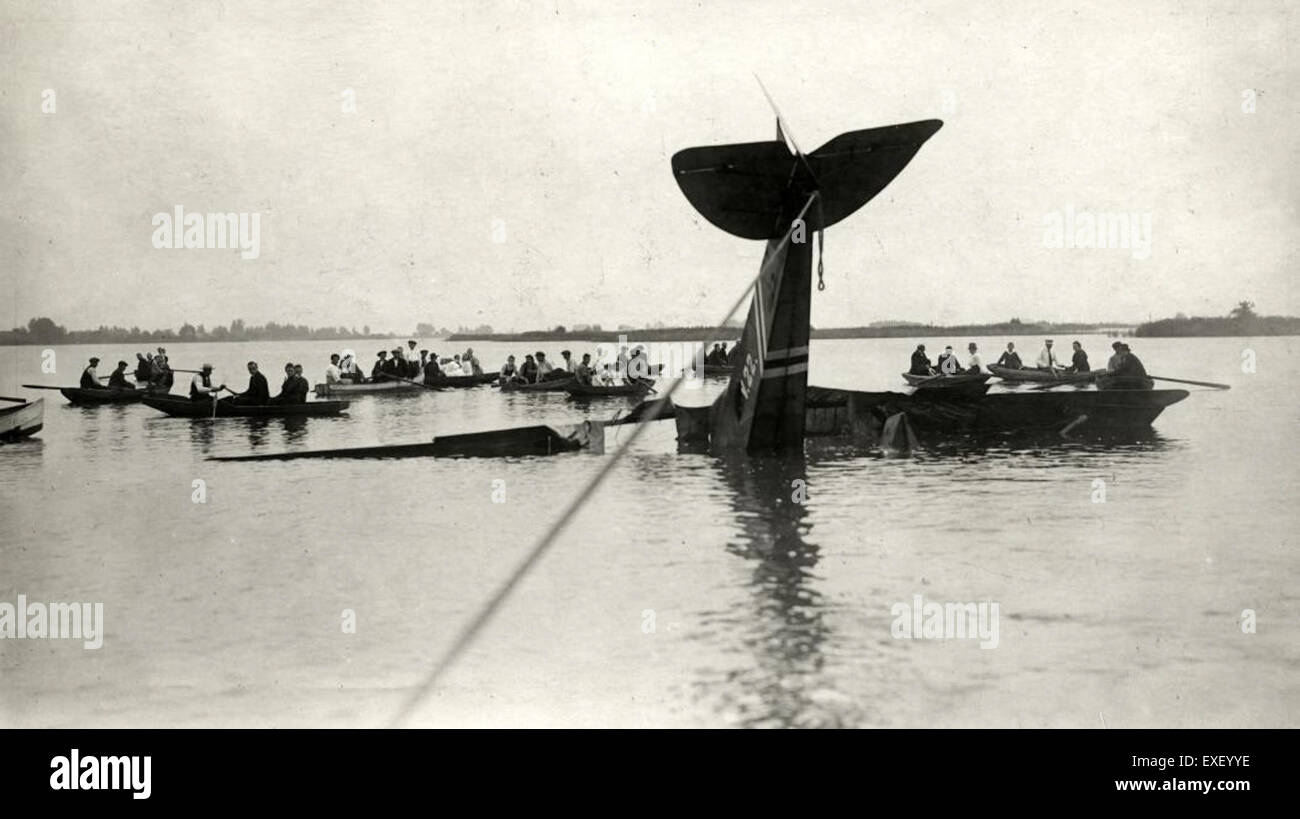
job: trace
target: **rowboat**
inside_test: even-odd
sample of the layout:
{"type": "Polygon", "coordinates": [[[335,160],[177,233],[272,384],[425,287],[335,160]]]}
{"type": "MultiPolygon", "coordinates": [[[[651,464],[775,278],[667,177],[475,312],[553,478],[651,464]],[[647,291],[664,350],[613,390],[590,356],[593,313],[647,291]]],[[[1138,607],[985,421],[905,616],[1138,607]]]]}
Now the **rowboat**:
{"type": "Polygon", "coordinates": [[[33,401],[13,406],[6,406],[0,407],[0,439],[7,442],[14,441],[33,435],[41,430],[43,426],[43,399],[37,399],[33,401]]]}
{"type": "Polygon", "coordinates": [[[384,380],[360,383],[338,382],[330,384],[321,383],[315,384],[314,391],[317,397],[407,393],[426,389],[459,388],[473,387],[494,382],[499,377],[495,373],[478,375],[446,377],[430,381],[396,380],[384,380]]]}
{"type": "Polygon", "coordinates": [[[1013,392],[992,393],[974,398],[949,397],[940,392],[906,394],[891,392],[862,392],[809,386],[807,395],[806,434],[810,436],[853,436],[885,417],[903,412],[917,433],[934,435],[975,434],[1095,432],[1131,431],[1148,428],[1165,408],[1190,396],[1186,390],[1144,390],[1013,392]]]}
{"type": "Polygon", "coordinates": [[[244,417],[314,417],[338,415],[350,405],[348,401],[320,401],[297,404],[244,405],[219,400],[215,405],[209,400],[193,400],[178,396],[146,396],[141,399],[148,406],[174,417],[199,418],[244,417]]]}
{"type": "Polygon", "coordinates": [[[126,404],[139,402],[149,391],[141,389],[86,389],[69,387],[59,389],[60,393],[73,405],[86,406],[117,404],[126,404]]]}
{"type": "Polygon", "coordinates": [[[1007,382],[1030,383],[1047,383],[1057,381],[1075,374],[1059,370],[1025,368],[1019,369],[1003,367],[996,365],[989,365],[988,370],[994,375],[1007,382]]]}
{"type": "Polygon", "coordinates": [[[388,459],[422,457],[509,457],[533,455],[547,455],[582,450],[600,454],[604,453],[604,423],[597,421],[586,421],[578,424],[564,425],[542,425],[435,437],[431,442],[236,456],[223,456],[208,458],[217,461],[251,461],[352,458],[361,459],[388,459]]]}
{"type": "Polygon", "coordinates": [[[501,392],[539,392],[564,391],[573,378],[560,378],[531,383],[506,382],[500,385],[501,392]]]}
{"type": "Polygon", "coordinates": [[[917,375],[909,373],[902,373],[903,377],[908,384],[918,389],[955,389],[960,390],[971,385],[982,385],[992,376],[988,373],[923,375],[917,375]]]}
{"type": "Polygon", "coordinates": [[[1109,375],[1098,377],[1096,381],[1098,390],[1153,390],[1155,381],[1149,377],[1109,375]]]}
{"type": "Polygon", "coordinates": [[[644,381],[612,386],[603,386],[582,384],[572,380],[565,383],[564,389],[572,396],[584,397],[639,396],[650,390],[653,385],[653,381],[644,381]]]}
{"type": "Polygon", "coordinates": [[[703,377],[726,377],[731,375],[734,370],[734,366],[729,364],[724,365],[708,364],[704,364],[702,371],[697,369],[696,372],[703,377]]]}

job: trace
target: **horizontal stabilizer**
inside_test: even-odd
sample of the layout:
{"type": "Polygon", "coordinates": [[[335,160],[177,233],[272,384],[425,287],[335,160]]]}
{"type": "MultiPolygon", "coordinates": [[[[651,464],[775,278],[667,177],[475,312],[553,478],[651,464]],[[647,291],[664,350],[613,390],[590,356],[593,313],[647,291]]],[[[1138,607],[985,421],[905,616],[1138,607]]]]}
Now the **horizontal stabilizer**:
{"type": "Polygon", "coordinates": [[[849,132],[836,137],[806,157],[808,166],[781,141],[688,148],[672,157],[673,174],[687,199],[708,221],[726,232],[743,238],[767,240],[782,237],[789,228],[783,217],[793,182],[820,191],[821,204],[804,218],[809,230],[819,230],[843,220],[883,190],[942,125],[938,119],[849,132]],[[801,179],[810,169],[816,180],[801,179]]]}

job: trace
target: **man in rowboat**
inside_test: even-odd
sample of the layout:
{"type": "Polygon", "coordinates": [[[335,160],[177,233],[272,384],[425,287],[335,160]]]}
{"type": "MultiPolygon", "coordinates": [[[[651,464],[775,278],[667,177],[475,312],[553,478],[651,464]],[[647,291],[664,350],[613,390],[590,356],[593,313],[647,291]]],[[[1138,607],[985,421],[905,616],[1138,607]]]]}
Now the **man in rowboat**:
{"type": "Polygon", "coordinates": [[[952,346],[949,344],[939,356],[936,362],[936,369],[941,373],[947,375],[953,375],[961,372],[962,368],[959,362],[955,357],[952,346]]]}
{"type": "Polygon", "coordinates": [[[150,378],[152,371],[152,366],[151,362],[152,356],[152,352],[147,355],[140,353],[136,353],[138,361],[135,371],[135,380],[141,384],[147,384],[150,378]]]}
{"type": "Polygon", "coordinates": [[[269,403],[269,386],[265,377],[259,370],[258,364],[254,361],[248,361],[247,366],[249,374],[249,384],[247,390],[221,400],[233,404],[248,405],[265,405],[269,403]]]}
{"type": "Polygon", "coordinates": [[[1008,342],[1006,350],[999,358],[997,362],[997,366],[1013,369],[1021,369],[1023,366],[1021,359],[1015,349],[1014,342],[1008,342]]]}
{"type": "Polygon", "coordinates": [[[420,372],[421,368],[420,363],[416,349],[418,341],[413,339],[408,341],[408,350],[403,353],[404,360],[401,375],[408,378],[415,378],[420,372]]]}
{"type": "Polygon", "coordinates": [[[391,354],[384,362],[381,372],[381,376],[385,376],[404,377],[405,367],[405,361],[400,347],[392,349],[391,354]]]}
{"type": "Polygon", "coordinates": [[[90,357],[88,366],[84,369],[80,379],[79,385],[81,389],[107,389],[105,386],[99,383],[99,378],[97,374],[97,366],[100,360],[98,357],[90,357]]]}
{"type": "Polygon", "coordinates": [[[977,351],[977,346],[974,342],[968,343],[969,361],[969,365],[965,371],[967,374],[977,374],[981,372],[982,362],[982,358],[977,351]]]}
{"type": "Polygon", "coordinates": [[[536,383],[538,379],[538,369],[532,354],[526,354],[524,363],[520,366],[519,377],[525,383],[536,383]]]}
{"type": "Polygon", "coordinates": [[[1080,342],[1076,340],[1072,343],[1073,349],[1072,365],[1069,370],[1076,373],[1083,373],[1090,372],[1090,367],[1087,355],[1080,342]]]}
{"type": "Polygon", "coordinates": [[[214,367],[209,363],[204,363],[199,373],[195,374],[192,379],[190,389],[190,399],[194,401],[208,401],[216,398],[219,393],[225,388],[225,384],[213,385],[211,375],[214,367]]]}
{"type": "Polygon", "coordinates": [[[174,383],[174,373],[170,367],[165,348],[160,346],[152,360],[153,372],[150,378],[150,391],[165,393],[169,392],[174,383]]]}
{"type": "Polygon", "coordinates": [[[1044,348],[1040,353],[1037,360],[1037,367],[1041,369],[1056,370],[1064,368],[1053,349],[1053,339],[1046,339],[1044,348]]]}
{"type": "Polygon", "coordinates": [[[330,358],[330,362],[325,371],[325,384],[332,385],[340,383],[342,379],[342,372],[339,365],[341,360],[339,354],[331,354],[330,358]]]}
{"type": "Polygon", "coordinates": [[[919,344],[911,356],[911,362],[908,373],[912,375],[925,376],[934,375],[934,370],[926,353],[924,344],[919,344]]]}
{"type": "Polygon", "coordinates": [[[499,379],[501,384],[514,383],[518,378],[518,373],[514,355],[509,355],[506,362],[499,371],[499,379]]]}
{"type": "Polygon", "coordinates": [[[384,380],[383,376],[387,366],[387,358],[388,352],[384,350],[380,350],[377,354],[377,360],[373,366],[370,378],[374,381],[380,381],[384,380]]]}
{"type": "Polygon", "coordinates": [[[1113,373],[1118,370],[1120,364],[1123,358],[1123,351],[1125,346],[1122,342],[1116,341],[1112,343],[1112,348],[1114,352],[1108,361],[1107,369],[1113,373]]]}
{"type": "Polygon", "coordinates": [[[582,360],[573,371],[574,376],[578,384],[591,385],[592,383],[594,374],[591,365],[591,358],[590,354],[584,354],[582,360]]]}
{"type": "Polygon", "coordinates": [[[109,389],[118,389],[129,390],[134,389],[134,386],[126,380],[126,369],[128,365],[126,361],[119,361],[116,369],[110,375],[108,385],[109,389]]]}
{"type": "Polygon", "coordinates": [[[437,383],[444,375],[439,365],[437,353],[433,352],[428,359],[423,368],[423,382],[430,385],[437,383]]]}

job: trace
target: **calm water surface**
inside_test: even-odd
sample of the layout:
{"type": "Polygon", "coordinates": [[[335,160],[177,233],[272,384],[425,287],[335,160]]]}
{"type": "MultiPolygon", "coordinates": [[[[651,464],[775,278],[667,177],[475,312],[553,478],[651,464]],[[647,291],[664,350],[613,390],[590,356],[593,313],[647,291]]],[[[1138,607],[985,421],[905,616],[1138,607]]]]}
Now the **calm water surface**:
{"type": "MultiPolygon", "coordinates": [[[[729,461],[676,453],[672,423],[656,424],[641,437],[534,572],[419,710],[414,722],[427,725],[828,726],[1295,726],[1300,723],[1300,596],[1296,557],[1300,341],[1268,339],[1133,340],[1152,373],[1231,383],[1229,392],[1199,391],[1158,418],[1153,432],[1121,443],[966,441],[896,460],[816,445],[800,458],[729,461]],[[985,651],[972,640],[896,640],[889,608],[919,594],[927,601],[999,603],[1000,645],[985,651]],[[1257,612],[1257,634],[1241,633],[1242,609],[1257,612]],[[806,481],[807,503],[791,502],[794,480],[806,481]],[[1257,373],[1241,373],[1246,348],[1257,356],[1257,373]],[[1106,503],[1094,503],[1095,479],[1105,480],[1106,503]]],[[[107,636],[97,652],[72,640],[0,641],[0,723],[9,726],[364,726],[385,724],[456,632],[604,462],[592,454],[512,459],[211,463],[205,456],[426,440],[433,435],[612,415],[623,403],[574,404],[563,395],[508,395],[484,389],[356,398],[346,418],[187,422],[137,406],[81,410],[46,391],[46,428],[36,440],[0,448],[0,600],[103,601],[107,636]],[[357,614],[355,635],[340,628],[345,608],[357,614]],[[192,503],[195,479],[206,482],[207,503],[192,503]],[[497,480],[505,481],[506,503],[491,500],[497,480]]],[[[812,382],[824,386],[898,390],[914,339],[813,342],[812,382]]],[[[316,382],[335,343],[168,345],[176,367],[213,361],[220,377],[244,387],[243,361],[257,358],[273,379],[285,360],[301,361],[316,382]]],[[[56,347],[58,374],[41,375],[39,347],[0,348],[0,395],[25,395],[20,383],[74,384],[87,356],[134,359],[133,348],[56,347]]],[[[523,345],[475,344],[486,366],[528,351],[523,345]]],[[[1104,363],[1108,338],[1083,337],[1095,363],[1104,363]]],[[[678,393],[680,403],[706,404],[716,387],[678,393]]],[[[934,350],[970,339],[923,339],[934,350]]],[[[1032,358],[1039,341],[1022,337],[1017,345],[1032,358]]],[[[1003,341],[984,339],[986,358],[1003,341]]]]}

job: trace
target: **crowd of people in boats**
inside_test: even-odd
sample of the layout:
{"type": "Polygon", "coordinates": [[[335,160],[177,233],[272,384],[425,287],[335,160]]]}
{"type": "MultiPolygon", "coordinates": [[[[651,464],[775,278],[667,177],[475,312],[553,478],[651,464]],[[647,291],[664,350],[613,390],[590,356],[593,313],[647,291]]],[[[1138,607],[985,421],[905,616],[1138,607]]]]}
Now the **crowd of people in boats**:
{"type": "MultiPolygon", "coordinates": [[[[379,350],[367,376],[363,371],[353,350],[348,349],[332,354],[325,372],[325,384],[357,384],[399,380],[435,386],[449,378],[485,376],[484,370],[472,347],[446,358],[419,346],[417,340],[409,340],[406,349],[379,350]]],[[[494,374],[499,384],[531,384],[571,378],[583,385],[608,386],[651,382],[652,369],[645,347],[638,345],[630,350],[623,345],[613,362],[594,363],[590,352],[576,358],[569,350],[562,350],[559,361],[552,362],[542,350],[524,356],[522,364],[512,354],[494,374]]],[[[232,393],[221,401],[254,405],[305,402],[311,387],[303,374],[303,365],[290,362],[284,366],[285,377],[278,395],[271,396],[268,383],[255,360],[247,363],[249,382],[247,389],[239,393],[213,381],[213,366],[205,362],[199,371],[192,371],[189,397],[196,400],[212,400],[224,391],[232,393]]],[[[142,389],[161,394],[170,393],[177,371],[171,367],[164,347],[158,347],[156,353],[136,353],[137,363],[132,373],[135,383],[127,381],[129,363],[121,360],[106,380],[98,374],[99,358],[92,357],[82,373],[79,387],[90,390],[119,390],[142,389]]],[[[739,348],[737,344],[729,351],[724,343],[715,343],[702,360],[709,366],[731,365],[739,348]]]]}
{"type": "MultiPolygon", "coordinates": [[[[1054,339],[1046,339],[1033,367],[1026,367],[1016,350],[1014,342],[1009,342],[994,366],[1015,370],[1035,369],[1055,373],[1092,373],[1087,353],[1079,341],[1074,341],[1068,363],[1054,348],[1054,339]]],[[[974,375],[989,372],[975,342],[968,343],[967,365],[963,366],[954,353],[952,346],[946,346],[935,362],[931,363],[924,344],[919,344],[912,354],[908,374],[917,376],[974,375]]],[[[1111,345],[1114,352],[1107,362],[1107,374],[1122,377],[1140,379],[1148,377],[1143,364],[1126,343],[1115,340],[1111,345]]]]}
{"type": "MultiPolygon", "coordinates": [[[[357,362],[355,353],[350,349],[331,355],[325,374],[325,384],[363,383],[388,380],[416,381],[433,387],[448,378],[485,376],[485,371],[472,348],[448,357],[418,347],[417,340],[408,340],[406,349],[378,350],[368,380],[357,362]]],[[[645,348],[639,345],[630,350],[622,346],[614,361],[596,363],[589,352],[578,358],[569,350],[560,351],[560,360],[554,362],[542,351],[526,354],[522,363],[512,354],[494,373],[499,384],[530,384],[573,378],[577,383],[592,386],[612,386],[650,381],[652,370],[645,348]]],[[[706,365],[727,365],[732,357],[723,344],[718,343],[703,357],[706,365]]]]}

